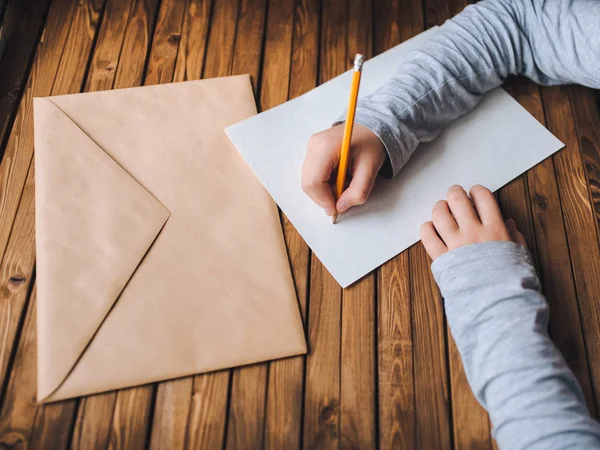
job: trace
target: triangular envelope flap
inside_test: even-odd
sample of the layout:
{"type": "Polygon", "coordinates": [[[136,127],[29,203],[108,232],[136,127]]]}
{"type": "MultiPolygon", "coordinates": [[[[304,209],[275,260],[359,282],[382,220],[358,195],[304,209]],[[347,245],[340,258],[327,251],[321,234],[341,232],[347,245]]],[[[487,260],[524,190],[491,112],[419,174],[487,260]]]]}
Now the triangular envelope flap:
{"type": "Polygon", "coordinates": [[[39,98],[34,100],[35,126],[37,282],[38,315],[38,398],[43,399],[59,387],[74,365],[100,325],[169,217],[169,211],[101,149],[68,117],[51,100],[39,98]]]}

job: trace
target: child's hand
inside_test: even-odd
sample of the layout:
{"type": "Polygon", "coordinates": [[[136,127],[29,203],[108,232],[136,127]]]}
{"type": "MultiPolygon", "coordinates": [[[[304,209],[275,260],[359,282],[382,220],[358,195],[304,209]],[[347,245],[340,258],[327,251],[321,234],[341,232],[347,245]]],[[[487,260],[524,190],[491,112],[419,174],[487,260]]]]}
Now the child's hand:
{"type": "Polygon", "coordinates": [[[342,124],[316,134],[310,138],[302,172],[302,189],[315,203],[325,209],[326,214],[332,216],[336,211],[341,213],[353,206],[365,203],[371,191],[378,173],[387,157],[383,144],[378,137],[367,128],[358,124],[354,125],[348,164],[348,171],[352,178],[349,186],[343,193],[336,203],[331,182],[335,180],[340,154],[340,150],[344,129],[342,124]]]}
{"type": "Polygon", "coordinates": [[[432,212],[432,221],[424,223],[421,227],[420,233],[423,244],[430,257],[434,260],[446,252],[471,244],[490,241],[511,241],[526,246],[524,236],[518,231],[515,221],[510,218],[505,224],[498,205],[493,195],[487,188],[477,185],[470,190],[470,200],[462,187],[454,185],[447,191],[447,201],[441,200],[434,205],[432,212]]]}

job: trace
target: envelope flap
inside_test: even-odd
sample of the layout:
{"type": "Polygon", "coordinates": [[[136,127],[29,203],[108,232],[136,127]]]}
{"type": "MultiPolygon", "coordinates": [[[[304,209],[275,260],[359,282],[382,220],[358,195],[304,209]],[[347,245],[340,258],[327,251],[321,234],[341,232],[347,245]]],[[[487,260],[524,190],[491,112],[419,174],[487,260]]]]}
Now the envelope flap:
{"type": "Polygon", "coordinates": [[[95,143],[62,111],[49,99],[34,99],[35,131],[36,221],[38,324],[38,398],[42,400],[58,388],[75,364],[149,249],[170,215],[166,208],[95,143]]]}

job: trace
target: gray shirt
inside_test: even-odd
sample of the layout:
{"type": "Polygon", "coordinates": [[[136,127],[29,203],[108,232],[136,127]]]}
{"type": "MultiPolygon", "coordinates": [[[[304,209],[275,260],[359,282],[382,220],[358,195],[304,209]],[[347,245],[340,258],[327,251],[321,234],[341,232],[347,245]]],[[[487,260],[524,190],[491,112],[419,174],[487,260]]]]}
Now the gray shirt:
{"type": "MultiPolygon", "coordinates": [[[[447,319],[461,355],[469,382],[477,398],[491,416],[494,437],[502,449],[600,448],[600,426],[589,417],[580,386],[547,334],[548,308],[526,250],[517,244],[492,242],[457,249],[442,256],[433,263],[432,268],[444,298],[447,319]]],[[[437,34],[411,57],[383,87],[360,102],[357,108],[356,122],[368,126],[383,142],[389,155],[388,171],[396,175],[419,143],[431,140],[446,126],[474,107],[486,92],[500,85],[509,74],[523,74],[540,83],[549,85],[573,82],[600,89],[600,0],[482,0],[445,23],[437,34]]]]}

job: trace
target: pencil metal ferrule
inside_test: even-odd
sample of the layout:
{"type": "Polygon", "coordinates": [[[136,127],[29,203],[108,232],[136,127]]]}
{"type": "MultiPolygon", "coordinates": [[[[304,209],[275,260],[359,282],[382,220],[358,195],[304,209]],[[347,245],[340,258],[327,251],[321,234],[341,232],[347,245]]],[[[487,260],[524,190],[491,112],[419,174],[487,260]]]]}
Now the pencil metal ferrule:
{"type": "Polygon", "coordinates": [[[362,54],[357,53],[355,56],[354,63],[354,71],[358,72],[362,71],[363,61],[364,63],[364,58],[362,54]]]}

